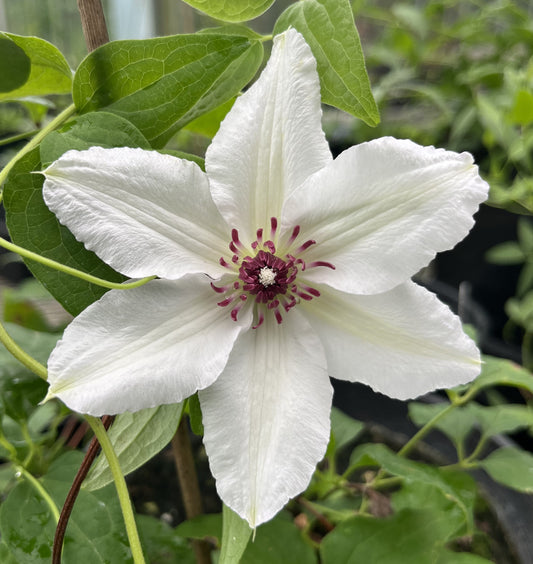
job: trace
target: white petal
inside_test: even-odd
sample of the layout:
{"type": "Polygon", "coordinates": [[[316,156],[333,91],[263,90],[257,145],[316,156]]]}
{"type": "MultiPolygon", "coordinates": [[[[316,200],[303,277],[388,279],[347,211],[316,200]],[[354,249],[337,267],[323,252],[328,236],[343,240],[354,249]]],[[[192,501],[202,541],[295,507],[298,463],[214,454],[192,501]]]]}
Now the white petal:
{"type": "Polygon", "coordinates": [[[239,229],[244,240],[253,240],[257,228],[269,228],[271,217],[279,217],[284,198],[310,175],[327,164],[332,159],[321,125],[320,89],[315,60],[307,44],[299,33],[292,29],[275,38],[271,58],[257,82],[238,99],[222,124],[206,154],[206,170],[210,180],[213,198],[228,224],[239,229]]]}
{"type": "Polygon", "coordinates": [[[48,206],[84,245],[118,271],[130,277],[157,276],[174,279],[188,273],[204,272],[214,277],[220,276],[223,270],[218,263],[219,257],[226,253],[230,235],[210,196],[207,177],[195,163],[155,152],[129,148],[104,149],[100,147],[93,147],[86,151],[69,151],[45,171],[46,179],[43,190],[44,198],[48,206]]]}
{"type": "Polygon", "coordinates": [[[431,293],[411,281],[383,294],[370,296],[357,296],[322,287],[321,296],[311,302],[301,305],[307,318],[320,337],[326,351],[329,375],[339,379],[362,382],[389,396],[400,399],[413,398],[438,388],[448,388],[467,383],[480,373],[480,356],[476,346],[463,332],[459,319],[431,293]]]}
{"type": "Polygon", "coordinates": [[[301,239],[314,239],[317,243],[309,249],[306,259],[331,262],[337,269],[316,268],[309,271],[308,278],[316,282],[323,282],[340,290],[360,294],[370,294],[386,291],[407,280],[434,257],[435,253],[451,248],[467,234],[474,222],[472,216],[487,196],[488,186],[479,176],[470,154],[460,154],[431,147],[422,147],[410,141],[384,138],[350,148],[328,166],[314,175],[287,201],[283,214],[282,225],[288,228],[298,224],[302,226],[301,239]]]}
{"type": "Polygon", "coordinates": [[[251,315],[242,312],[237,323],[232,320],[227,309],[215,305],[219,297],[213,292],[205,275],[189,275],[177,281],[156,280],[136,289],[110,291],[79,315],[67,328],[62,339],[51,354],[48,365],[50,393],[58,397],[73,410],[94,415],[112,414],[181,401],[199,389],[211,384],[223,370],[238,334],[251,323],[251,315]]]}
{"type": "Polygon", "coordinates": [[[240,336],[236,343],[224,372],[212,386],[200,392],[205,435],[204,441],[219,495],[225,503],[254,527],[272,518],[289,500],[307,487],[317,463],[323,457],[329,438],[329,421],[332,391],[326,369],[322,346],[304,318],[296,312],[292,312],[284,318],[282,325],[277,325],[272,316],[263,325],[240,336]]]}

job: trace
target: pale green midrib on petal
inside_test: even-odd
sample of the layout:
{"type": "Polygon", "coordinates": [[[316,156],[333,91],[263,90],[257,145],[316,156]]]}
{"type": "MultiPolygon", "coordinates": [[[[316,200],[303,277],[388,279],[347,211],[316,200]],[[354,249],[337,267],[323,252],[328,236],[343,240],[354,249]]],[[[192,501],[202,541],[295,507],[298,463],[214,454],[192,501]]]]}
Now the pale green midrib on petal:
{"type": "MultiPolygon", "coordinates": [[[[202,239],[189,235],[187,227],[192,227],[193,232],[198,233],[198,226],[195,222],[176,215],[160,206],[156,207],[163,217],[168,218],[168,223],[147,213],[143,209],[145,200],[140,196],[114,185],[112,194],[104,189],[98,190],[94,186],[91,191],[101,195],[99,202],[112,210],[117,209],[125,213],[124,207],[128,209],[127,217],[143,226],[147,226],[155,231],[162,237],[173,244],[177,244],[184,247],[190,252],[196,254],[198,246],[206,249],[206,255],[211,255],[214,266],[218,264],[218,260],[227,250],[227,242],[230,238],[225,239],[219,234],[202,229],[209,236],[202,239]],[[180,235],[174,239],[167,234],[151,226],[163,226],[180,235]],[[138,201],[138,206],[118,197],[121,192],[131,201],[138,201]],[[112,205],[113,200],[121,203],[118,208],[112,205]],[[181,225],[173,227],[177,219],[181,225]],[[140,216],[148,220],[144,222],[140,220],[140,216]],[[212,244],[216,243],[216,249],[212,244]]],[[[86,187],[82,184],[73,179],[54,172],[46,177],[65,179],[69,184],[78,186],[82,193],[87,193],[86,187]]],[[[171,257],[162,257],[162,260],[173,258],[171,257]]]]}
{"type": "MultiPolygon", "coordinates": [[[[281,115],[285,108],[277,101],[283,98],[281,90],[283,86],[280,76],[285,73],[284,69],[278,68],[274,79],[275,95],[271,95],[272,86],[269,90],[266,100],[273,109],[272,122],[269,124],[272,132],[276,134],[276,127],[280,128],[279,134],[281,138],[278,145],[277,135],[261,135],[259,139],[256,162],[261,162],[260,157],[268,151],[269,158],[268,171],[256,167],[255,189],[251,191],[251,202],[253,218],[255,225],[252,224],[252,229],[264,228],[266,235],[270,228],[270,217],[280,218],[283,201],[287,191],[287,187],[283,186],[282,190],[270,189],[276,184],[283,184],[285,179],[283,175],[284,169],[283,154],[280,150],[283,146],[283,120],[281,115]],[[259,205],[257,197],[260,194],[260,202],[266,202],[267,205],[259,205]],[[273,178],[274,172],[278,178],[273,178]],[[279,161],[281,156],[281,161],[276,164],[275,161],[279,161]],[[261,187],[261,192],[256,187],[261,187]],[[268,172],[268,178],[264,173],[268,172]]],[[[266,118],[270,116],[265,108],[258,131],[264,131],[266,118]]],[[[287,63],[285,56],[282,62],[287,63]]]]}
{"type": "Polygon", "coordinates": [[[75,380],[70,379],[66,380],[63,377],[58,383],[52,383],[50,391],[56,396],[63,392],[93,379],[95,372],[103,370],[106,372],[111,373],[120,368],[124,365],[124,359],[127,355],[131,363],[131,358],[146,358],[147,356],[145,352],[147,348],[151,347],[155,340],[149,337],[158,334],[165,325],[173,325],[175,320],[179,320],[179,325],[175,329],[170,331],[162,338],[157,339],[157,343],[177,342],[176,333],[182,332],[184,328],[194,323],[198,324],[198,328],[194,332],[186,333],[187,339],[203,332],[208,323],[201,321],[205,319],[211,324],[216,319],[226,315],[229,316],[229,312],[224,308],[217,306],[215,298],[213,301],[213,308],[218,313],[213,320],[212,310],[203,310],[202,314],[198,316],[198,313],[190,314],[187,319],[184,319],[184,312],[180,312],[179,315],[169,320],[164,324],[156,327],[147,333],[129,342],[127,346],[123,350],[122,358],[109,363],[105,357],[101,357],[99,361],[91,364],[90,369],[86,369],[85,375],[78,370],[75,375],[75,380]],[[129,355],[130,351],[134,353],[129,355]]]}
{"type": "MultiPolygon", "coordinates": [[[[342,311],[342,304],[330,295],[329,304],[334,306],[326,310],[322,308],[313,308],[313,301],[322,299],[319,297],[309,302],[305,302],[300,305],[304,314],[308,311],[311,315],[323,319],[332,326],[337,327],[343,331],[371,344],[381,347],[385,350],[390,349],[402,352],[407,352],[411,355],[439,360],[454,360],[480,366],[481,360],[461,354],[454,348],[440,346],[440,342],[432,341],[431,344],[422,338],[418,338],[399,332],[398,328],[380,318],[372,316],[362,310],[358,311],[357,318],[353,318],[353,323],[341,322],[345,317],[342,311]],[[367,326],[373,327],[378,324],[378,331],[369,331],[367,326]],[[385,340],[382,336],[385,332],[393,337],[385,340]],[[361,323],[361,321],[368,321],[371,323],[361,323]]],[[[319,288],[322,296],[328,296],[329,292],[326,286],[314,284],[314,287],[319,288]]]]}
{"type": "MultiPolygon", "coordinates": [[[[363,240],[377,231],[406,216],[406,212],[413,212],[424,206],[429,200],[427,188],[431,188],[435,183],[435,178],[429,178],[423,184],[417,183],[419,190],[407,194],[403,192],[391,193],[388,197],[388,207],[384,208],[379,195],[361,205],[354,205],[339,212],[337,219],[329,217],[313,225],[311,234],[318,244],[314,250],[318,252],[326,251],[344,246],[345,244],[363,240]],[[378,209],[363,220],[357,220],[358,212],[364,213],[373,208],[378,209]],[[342,229],[338,229],[338,225],[342,225],[342,229]],[[348,217],[351,221],[347,222],[348,217]]],[[[447,183],[452,183],[458,171],[452,171],[447,174],[439,175],[439,186],[443,186],[447,183]]],[[[383,188],[396,183],[397,178],[391,178],[387,184],[379,184],[383,188]]],[[[414,170],[410,175],[418,175],[422,169],[414,170]]],[[[424,168],[431,168],[431,164],[424,168]]]]}

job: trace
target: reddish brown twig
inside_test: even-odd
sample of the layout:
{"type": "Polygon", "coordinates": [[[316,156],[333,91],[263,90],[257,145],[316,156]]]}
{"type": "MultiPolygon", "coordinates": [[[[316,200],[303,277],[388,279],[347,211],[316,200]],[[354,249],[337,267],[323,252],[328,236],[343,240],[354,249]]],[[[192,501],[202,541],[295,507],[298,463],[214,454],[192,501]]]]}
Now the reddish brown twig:
{"type": "MultiPolygon", "coordinates": [[[[65,500],[56,529],[54,539],[52,557],[52,564],[60,564],[63,542],[67,525],[82,484],[89,470],[97,455],[100,446],[96,437],[93,437],[86,454],[80,466],[65,500]]],[[[102,420],[106,430],[110,427],[115,417],[105,415],[102,420]]]]}

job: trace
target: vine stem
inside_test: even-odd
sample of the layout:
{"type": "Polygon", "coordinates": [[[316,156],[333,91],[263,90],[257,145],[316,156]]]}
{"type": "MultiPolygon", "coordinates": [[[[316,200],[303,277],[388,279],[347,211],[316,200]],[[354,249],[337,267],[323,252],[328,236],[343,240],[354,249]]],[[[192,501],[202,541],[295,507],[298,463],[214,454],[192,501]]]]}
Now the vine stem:
{"type": "Polygon", "coordinates": [[[133,558],[135,564],[145,564],[142,548],[135,521],[133,510],[126,483],[116,454],[102,422],[99,418],[87,415],[84,416],[91,427],[105,455],[112,473],[123,516],[127,534],[133,558]]]}
{"type": "Polygon", "coordinates": [[[157,277],[155,276],[150,276],[132,282],[118,283],[99,278],[74,268],[68,266],[43,256],[24,248],[14,244],[0,237],[0,246],[10,251],[14,252],[27,259],[32,260],[50,268],[60,271],[64,273],[81,279],[91,283],[105,288],[122,290],[136,288],[143,285],[157,277]]]}
{"type": "Polygon", "coordinates": [[[34,373],[43,379],[47,381],[47,369],[39,362],[24,351],[12,338],[6,330],[2,323],[0,321],[0,341],[15,358],[34,373]]]}
{"type": "Polygon", "coordinates": [[[103,10],[102,5],[100,0],[78,0],[77,4],[80,16],[84,35],[89,52],[109,41],[109,37],[103,10]]]}
{"type": "Polygon", "coordinates": [[[35,135],[39,133],[40,129],[35,129],[33,130],[24,132],[19,134],[4,138],[0,139],[0,146],[8,145],[14,143],[18,141],[24,140],[35,135]]]}
{"type": "MultiPolygon", "coordinates": [[[[200,491],[186,422],[186,418],[182,417],[177,430],[171,442],[172,450],[177,471],[180,489],[185,509],[187,519],[191,519],[203,513],[200,491]]],[[[211,564],[209,544],[204,541],[198,540],[193,540],[193,549],[195,553],[196,560],[198,564],[211,564]]]]}
{"type": "MultiPolygon", "coordinates": [[[[52,564],[60,564],[64,537],[69,520],[76,500],[80,492],[81,486],[89,471],[99,451],[100,445],[96,437],[93,437],[80,467],[74,479],[63,505],[57,526],[54,538],[52,556],[52,564]]],[[[101,419],[105,430],[107,431],[114,420],[114,416],[106,416],[101,419]]]]}
{"type": "MultiPolygon", "coordinates": [[[[18,161],[24,156],[40,144],[41,141],[52,131],[56,129],[73,115],[77,111],[73,103],[60,113],[41,130],[11,159],[0,173],[0,190],[9,173],[18,161]]],[[[4,192],[0,191],[0,203],[4,192]]]]}

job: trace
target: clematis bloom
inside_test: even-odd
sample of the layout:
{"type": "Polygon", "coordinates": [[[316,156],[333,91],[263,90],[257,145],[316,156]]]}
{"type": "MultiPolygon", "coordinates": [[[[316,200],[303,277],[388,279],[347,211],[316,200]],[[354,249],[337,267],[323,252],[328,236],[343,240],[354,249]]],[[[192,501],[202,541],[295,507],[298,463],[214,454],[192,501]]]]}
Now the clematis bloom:
{"type": "Polygon", "coordinates": [[[181,401],[199,389],[208,458],[222,500],[254,527],[271,518],[290,498],[304,490],[329,441],[332,389],[328,376],[363,383],[384,394],[403,399],[470,381],[480,372],[479,351],[463,332],[458,318],[432,294],[409,280],[440,251],[453,247],[473,226],[473,215],[488,193],[470,156],[418,145],[410,141],[384,138],[352,147],[333,160],[321,127],[320,91],[315,59],[299,32],[290,30],[275,38],[271,59],[258,81],[237,100],[206,153],[206,174],[195,163],[142,149],[124,148],[69,151],[45,171],[44,198],[57,217],[81,241],[115,269],[132,278],[155,275],[159,278],[137,289],[109,292],[75,318],[48,360],[50,392],[74,410],[95,415],[112,414],[181,401]]]}

